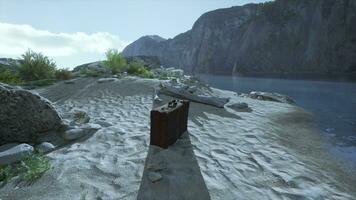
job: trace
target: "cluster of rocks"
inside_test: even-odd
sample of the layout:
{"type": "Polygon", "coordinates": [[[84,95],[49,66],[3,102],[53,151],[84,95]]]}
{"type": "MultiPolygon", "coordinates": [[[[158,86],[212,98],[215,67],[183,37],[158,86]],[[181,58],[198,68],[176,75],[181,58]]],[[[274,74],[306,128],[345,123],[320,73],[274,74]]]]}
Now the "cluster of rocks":
{"type": "Polygon", "coordinates": [[[282,103],[295,104],[294,100],[290,97],[289,96],[277,93],[265,92],[255,91],[253,91],[248,94],[242,94],[239,96],[243,97],[247,97],[260,100],[269,101],[279,102],[282,103]]]}
{"type": "Polygon", "coordinates": [[[153,73],[155,77],[167,79],[177,78],[181,78],[184,77],[184,71],[181,69],[177,69],[172,67],[168,68],[165,68],[161,66],[161,67],[153,69],[152,70],[153,73]]]}
{"type": "MultiPolygon", "coordinates": [[[[98,124],[89,123],[90,117],[83,111],[78,110],[71,114],[73,120],[63,120],[56,110],[48,100],[32,92],[19,88],[0,83],[0,158],[0,165],[8,164],[19,161],[23,156],[31,154],[35,152],[42,153],[47,153],[74,140],[91,135],[102,127],[98,124]]],[[[100,122],[105,126],[109,126],[108,123],[100,122]]]]}

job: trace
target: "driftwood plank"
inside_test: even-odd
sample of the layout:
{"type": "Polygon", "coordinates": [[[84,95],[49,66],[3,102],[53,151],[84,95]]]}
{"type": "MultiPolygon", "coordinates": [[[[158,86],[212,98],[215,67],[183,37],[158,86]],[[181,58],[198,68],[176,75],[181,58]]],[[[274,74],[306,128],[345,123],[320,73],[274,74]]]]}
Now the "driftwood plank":
{"type": "Polygon", "coordinates": [[[161,85],[161,89],[160,92],[164,94],[178,98],[190,100],[199,103],[201,103],[214,106],[216,107],[223,108],[226,103],[228,103],[229,99],[230,98],[224,98],[208,96],[204,96],[193,94],[183,88],[178,88],[167,85],[161,85]]]}

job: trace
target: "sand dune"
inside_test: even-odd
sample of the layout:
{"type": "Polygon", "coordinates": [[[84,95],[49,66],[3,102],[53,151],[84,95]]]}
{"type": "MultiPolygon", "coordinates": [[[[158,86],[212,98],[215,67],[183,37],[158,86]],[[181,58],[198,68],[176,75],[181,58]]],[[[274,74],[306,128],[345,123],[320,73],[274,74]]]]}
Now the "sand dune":
{"type": "MultiPolygon", "coordinates": [[[[356,179],[343,171],[336,161],[329,157],[312,125],[312,115],[292,105],[242,98],[231,92],[214,89],[214,94],[231,98],[231,102],[247,102],[252,112],[239,112],[230,108],[221,109],[196,103],[191,104],[188,128],[194,151],[204,179],[212,199],[353,199],[356,193],[353,187],[356,179]]],[[[95,79],[79,79],[74,85],[62,83],[37,91],[55,103],[55,107],[64,115],[76,109],[85,110],[91,118],[90,122],[105,121],[113,125],[101,129],[87,140],[78,142],[49,154],[53,168],[40,179],[31,185],[17,184],[13,181],[0,189],[0,199],[136,199],[141,181],[145,160],[149,147],[149,112],[153,105],[152,98],[153,88],[159,84],[159,80],[128,79],[98,84],[95,79]]],[[[168,101],[170,97],[162,96],[163,101],[168,101]]]]}

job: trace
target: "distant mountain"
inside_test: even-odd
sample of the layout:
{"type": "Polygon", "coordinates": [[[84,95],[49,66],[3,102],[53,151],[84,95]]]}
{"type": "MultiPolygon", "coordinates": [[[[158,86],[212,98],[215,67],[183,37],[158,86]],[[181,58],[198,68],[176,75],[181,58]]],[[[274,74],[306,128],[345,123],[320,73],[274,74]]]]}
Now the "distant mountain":
{"type": "Polygon", "coordinates": [[[259,4],[250,4],[212,11],[204,14],[196,21],[192,29],[173,38],[166,40],[157,36],[148,36],[142,37],[126,47],[123,51],[124,56],[135,56],[140,55],[157,56],[164,66],[181,68],[188,72],[199,73],[244,74],[274,74],[307,73],[333,74],[342,73],[356,73],[356,0],[277,0],[276,1],[259,4]]]}

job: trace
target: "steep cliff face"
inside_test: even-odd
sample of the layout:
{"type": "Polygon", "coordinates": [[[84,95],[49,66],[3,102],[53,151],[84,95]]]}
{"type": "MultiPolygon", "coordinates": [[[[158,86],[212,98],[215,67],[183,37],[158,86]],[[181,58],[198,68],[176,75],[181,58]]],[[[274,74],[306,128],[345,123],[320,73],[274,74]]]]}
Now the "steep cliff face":
{"type": "Polygon", "coordinates": [[[356,72],[356,0],[277,0],[276,1],[262,4],[251,4],[212,11],[204,14],[197,20],[192,29],[173,38],[166,40],[150,36],[143,37],[126,47],[122,53],[126,56],[146,55],[158,57],[163,65],[178,67],[190,72],[218,73],[229,74],[235,73],[244,74],[269,73],[320,73],[327,74],[356,72]]]}

